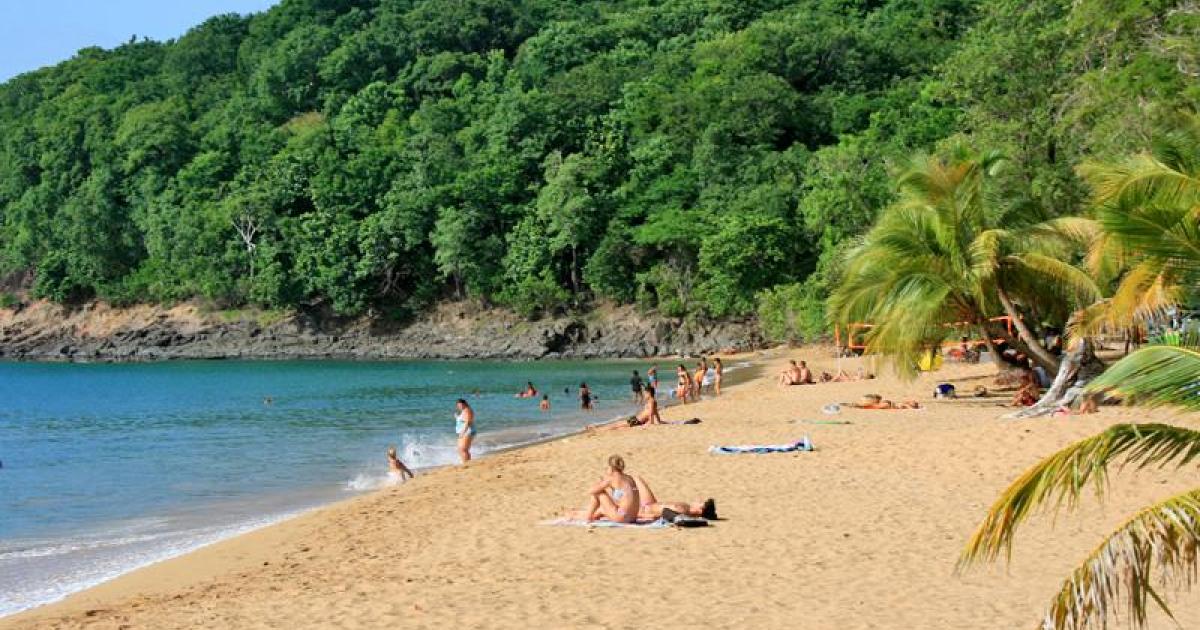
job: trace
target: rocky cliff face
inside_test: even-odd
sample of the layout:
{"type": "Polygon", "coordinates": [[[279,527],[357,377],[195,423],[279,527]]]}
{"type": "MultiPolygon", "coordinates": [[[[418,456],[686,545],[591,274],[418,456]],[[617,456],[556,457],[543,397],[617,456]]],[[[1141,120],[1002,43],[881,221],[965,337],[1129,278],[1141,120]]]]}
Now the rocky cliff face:
{"type": "Polygon", "coordinates": [[[697,324],[639,314],[631,308],[606,309],[584,315],[527,321],[503,310],[471,310],[464,305],[446,304],[408,325],[364,318],[342,319],[299,313],[282,316],[253,313],[205,313],[193,306],[113,308],[100,303],[72,310],[51,303],[37,302],[11,309],[0,309],[0,358],[32,360],[117,361],[242,358],[343,358],[366,359],[403,358],[486,358],[505,359],[638,357],[755,349],[763,345],[756,326],[751,322],[697,324]]]}

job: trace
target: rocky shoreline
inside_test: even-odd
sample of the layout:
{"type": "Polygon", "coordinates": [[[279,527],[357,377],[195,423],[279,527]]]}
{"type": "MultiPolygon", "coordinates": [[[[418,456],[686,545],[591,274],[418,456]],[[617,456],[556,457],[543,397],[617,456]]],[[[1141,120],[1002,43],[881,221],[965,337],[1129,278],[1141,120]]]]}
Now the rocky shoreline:
{"type": "Polygon", "coordinates": [[[46,301],[0,310],[0,359],[44,361],[141,361],[195,359],[484,359],[625,358],[698,354],[752,350],[765,345],[754,322],[695,323],[641,314],[630,308],[610,308],[578,316],[567,316],[528,321],[502,310],[472,310],[461,304],[445,304],[407,325],[370,318],[345,319],[308,314],[206,313],[193,305],[115,308],[98,302],[72,310],[46,301]]]}

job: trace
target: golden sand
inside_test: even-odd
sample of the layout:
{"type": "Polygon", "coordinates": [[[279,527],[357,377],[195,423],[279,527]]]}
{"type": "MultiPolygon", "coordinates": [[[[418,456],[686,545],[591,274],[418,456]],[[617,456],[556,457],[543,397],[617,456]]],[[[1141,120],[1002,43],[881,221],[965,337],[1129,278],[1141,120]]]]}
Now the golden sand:
{"type": "MultiPolygon", "coordinates": [[[[480,459],[466,467],[437,470],[403,486],[363,496],[146,568],[49,606],[0,620],[0,628],[627,628],[666,624],[683,627],[952,629],[1034,628],[1062,578],[1134,508],[1200,483],[1196,470],[1127,472],[1114,476],[1113,493],[1103,506],[1089,499],[1077,514],[1039,518],[1018,535],[1013,563],[955,575],[957,554],[991,502],[1025,468],[1056,449],[1120,421],[1167,421],[1196,426],[1198,417],[1108,407],[1089,417],[1002,421],[1001,398],[932,401],[932,386],[941,379],[957,382],[960,393],[991,381],[993,366],[950,366],[910,384],[888,376],[873,381],[778,388],[773,382],[786,357],[807,359],[817,372],[836,369],[827,351],[808,349],[758,357],[749,379],[715,400],[664,411],[667,420],[701,416],[701,425],[650,427],[568,438],[480,459]],[[645,476],[661,499],[715,498],[722,520],[707,529],[619,530],[538,526],[537,522],[579,505],[609,453],[622,453],[631,472],[645,476]],[[832,418],[819,412],[826,403],[853,400],[870,391],[895,399],[916,396],[928,408],[915,411],[846,411],[832,418]],[[705,452],[711,444],[790,441],[808,434],[818,450],[799,454],[715,456],[705,452]],[[843,425],[804,423],[831,420],[850,421],[843,425]]],[[[1200,627],[1200,594],[1174,597],[1177,618],[1184,627],[1200,627]]],[[[1172,627],[1158,614],[1151,627],[1172,627]]]]}

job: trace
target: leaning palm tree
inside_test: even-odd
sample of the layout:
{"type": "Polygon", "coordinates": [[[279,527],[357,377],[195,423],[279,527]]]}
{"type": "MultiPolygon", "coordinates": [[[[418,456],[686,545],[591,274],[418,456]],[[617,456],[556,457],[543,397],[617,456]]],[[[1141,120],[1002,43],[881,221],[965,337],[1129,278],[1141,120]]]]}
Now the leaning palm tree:
{"type": "MultiPolygon", "coordinates": [[[[1165,307],[1193,300],[1200,273],[1200,117],[1182,114],[1170,130],[1155,139],[1151,151],[1114,164],[1092,163],[1081,169],[1094,186],[1097,216],[1104,233],[1104,249],[1117,253],[1128,270],[1112,299],[1094,306],[1091,320],[1078,326],[1124,325],[1158,319],[1165,307]]],[[[1056,629],[1102,627],[1122,602],[1135,626],[1144,626],[1151,602],[1169,613],[1160,587],[1190,587],[1200,569],[1200,487],[1140,510],[1105,539],[1066,580],[1052,601],[1043,626],[1056,629]]],[[[1123,424],[1067,447],[1031,468],[1011,485],[989,511],[960,558],[960,566],[991,560],[1011,550],[1016,529],[1042,506],[1073,508],[1089,486],[1102,495],[1110,466],[1162,467],[1200,464],[1200,432],[1164,424],[1123,424]]],[[[1117,362],[1087,387],[1092,394],[1111,393],[1150,408],[1167,405],[1200,412],[1200,337],[1187,333],[1137,351],[1117,362]]]]}
{"type": "Polygon", "coordinates": [[[1075,218],[1049,218],[1032,204],[1006,203],[996,197],[990,183],[1003,162],[997,154],[980,155],[958,147],[948,158],[917,156],[898,177],[899,199],[882,213],[874,227],[849,254],[842,282],[830,298],[830,315],[839,325],[862,320],[875,323],[865,339],[869,350],[892,358],[900,370],[910,370],[920,355],[946,338],[952,330],[948,325],[967,322],[991,348],[993,335],[1008,333],[989,328],[988,317],[1002,310],[1012,317],[1018,336],[1008,339],[1048,370],[1057,370],[1057,359],[1043,348],[1021,318],[1017,303],[1036,306],[1076,301],[1090,304],[1098,293],[1088,274],[1066,262],[1077,234],[1095,230],[1091,221],[1075,218]]]}

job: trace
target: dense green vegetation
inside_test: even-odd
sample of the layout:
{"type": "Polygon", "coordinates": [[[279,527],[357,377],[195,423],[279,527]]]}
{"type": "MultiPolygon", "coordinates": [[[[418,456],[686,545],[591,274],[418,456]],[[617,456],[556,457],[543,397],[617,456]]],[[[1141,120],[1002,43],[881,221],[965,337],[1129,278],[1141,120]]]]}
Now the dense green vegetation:
{"type": "Polygon", "coordinates": [[[966,142],[1005,155],[1008,166],[993,183],[996,196],[1036,207],[1046,219],[1078,211],[1088,193],[1073,167],[1085,156],[1122,155],[1141,146],[1158,114],[1198,101],[1197,14],[1187,3],[1116,0],[799,0],[623,0],[286,0],[263,15],[215,17],[173,42],[133,41],[114,50],[85,49],[64,64],[17,77],[0,89],[0,274],[34,271],[33,293],[59,300],[165,301],[202,296],[222,305],[327,306],[339,313],[405,315],[446,297],[472,297],[532,315],[611,299],[678,316],[727,317],[756,312],[776,337],[804,336],[824,327],[824,299],[838,274],[842,251],[893,198],[888,166],[910,155],[966,142]]]}

